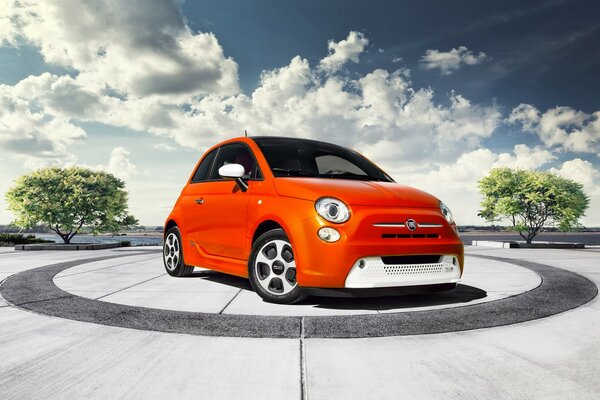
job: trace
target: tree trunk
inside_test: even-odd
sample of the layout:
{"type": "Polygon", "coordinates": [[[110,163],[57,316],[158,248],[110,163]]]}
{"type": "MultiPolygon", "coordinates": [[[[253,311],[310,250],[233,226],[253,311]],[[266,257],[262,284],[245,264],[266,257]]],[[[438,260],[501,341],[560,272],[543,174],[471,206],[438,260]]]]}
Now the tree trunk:
{"type": "Polygon", "coordinates": [[[64,234],[66,235],[60,235],[65,245],[66,244],[70,244],[70,241],[69,234],[64,234]]]}
{"type": "Polygon", "coordinates": [[[526,242],[527,244],[531,244],[534,237],[536,236],[538,232],[535,230],[532,231],[530,230],[526,239],[526,242]]]}

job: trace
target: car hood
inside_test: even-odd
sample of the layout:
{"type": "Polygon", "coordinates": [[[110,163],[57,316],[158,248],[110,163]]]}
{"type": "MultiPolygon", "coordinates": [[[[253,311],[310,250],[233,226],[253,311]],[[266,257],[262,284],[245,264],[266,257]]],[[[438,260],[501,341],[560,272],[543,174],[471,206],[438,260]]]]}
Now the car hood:
{"type": "Polygon", "coordinates": [[[274,179],[275,189],[279,195],[314,201],[322,197],[336,197],[351,206],[361,206],[420,207],[435,208],[439,207],[439,199],[427,193],[411,187],[389,182],[363,181],[355,180],[294,177],[293,178],[281,177],[274,179]]]}

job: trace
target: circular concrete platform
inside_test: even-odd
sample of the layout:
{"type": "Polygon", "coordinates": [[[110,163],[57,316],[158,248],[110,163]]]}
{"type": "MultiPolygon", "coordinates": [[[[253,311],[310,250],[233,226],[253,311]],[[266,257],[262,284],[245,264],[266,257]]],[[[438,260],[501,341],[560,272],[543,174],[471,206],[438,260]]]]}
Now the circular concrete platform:
{"type": "Polygon", "coordinates": [[[65,269],[54,277],[54,284],[64,291],[83,297],[113,303],[141,307],[169,310],[223,314],[285,316],[323,316],[389,313],[457,307],[492,301],[520,294],[539,286],[541,279],[537,273],[525,268],[504,262],[466,257],[466,269],[462,280],[455,290],[439,293],[375,298],[342,298],[312,297],[298,304],[282,305],[265,302],[253,291],[246,279],[198,268],[191,278],[174,278],[165,273],[161,258],[153,255],[141,255],[120,260],[107,260],[88,263],[65,269]]]}
{"type": "Polygon", "coordinates": [[[265,303],[249,288],[247,280],[201,269],[189,278],[173,278],[165,275],[159,252],[153,251],[137,251],[51,265],[23,272],[10,277],[0,286],[0,292],[6,300],[22,308],[43,314],[82,321],[129,328],[204,335],[290,338],[295,337],[366,337],[438,333],[490,327],[522,322],[555,314],[582,305],[597,295],[596,285],[582,276],[563,270],[535,263],[487,257],[467,257],[465,276],[456,290],[442,293],[365,299],[347,298],[311,298],[298,305],[286,306],[265,303]]]}

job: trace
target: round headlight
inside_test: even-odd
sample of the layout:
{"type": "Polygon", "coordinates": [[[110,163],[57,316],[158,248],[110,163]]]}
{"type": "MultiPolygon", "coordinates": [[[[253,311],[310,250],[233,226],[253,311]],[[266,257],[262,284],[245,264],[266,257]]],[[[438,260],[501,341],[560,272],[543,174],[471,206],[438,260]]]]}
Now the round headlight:
{"type": "Polygon", "coordinates": [[[325,219],[330,222],[337,223],[342,223],[347,221],[350,217],[350,211],[348,207],[340,200],[335,198],[327,197],[323,197],[325,198],[318,199],[315,204],[315,208],[318,214],[325,219]]]}
{"type": "Polygon", "coordinates": [[[453,214],[452,213],[448,207],[441,201],[440,202],[440,208],[441,212],[450,224],[453,224],[454,222],[453,214]]]}

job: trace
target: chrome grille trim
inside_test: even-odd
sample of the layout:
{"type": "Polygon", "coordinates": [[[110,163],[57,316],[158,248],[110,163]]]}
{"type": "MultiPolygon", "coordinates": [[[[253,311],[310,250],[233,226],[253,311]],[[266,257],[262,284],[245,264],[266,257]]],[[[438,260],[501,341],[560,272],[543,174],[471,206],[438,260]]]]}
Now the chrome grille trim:
{"type": "Polygon", "coordinates": [[[375,227],[405,227],[405,224],[403,223],[376,223],[372,225],[375,227]]]}
{"type": "MultiPolygon", "coordinates": [[[[406,227],[405,223],[388,223],[382,222],[380,223],[376,223],[372,224],[372,226],[377,227],[387,227],[398,228],[402,228],[406,227]]],[[[417,227],[424,228],[440,228],[444,226],[442,224],[428,223],[417,223],[417,227]]]]}

